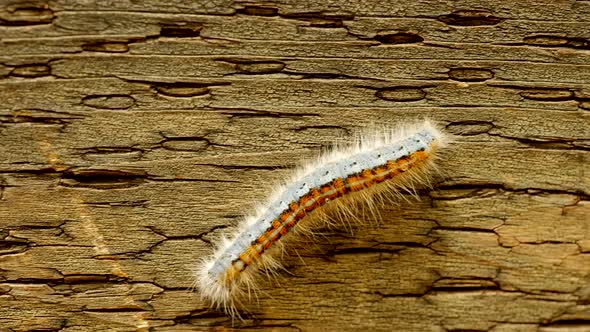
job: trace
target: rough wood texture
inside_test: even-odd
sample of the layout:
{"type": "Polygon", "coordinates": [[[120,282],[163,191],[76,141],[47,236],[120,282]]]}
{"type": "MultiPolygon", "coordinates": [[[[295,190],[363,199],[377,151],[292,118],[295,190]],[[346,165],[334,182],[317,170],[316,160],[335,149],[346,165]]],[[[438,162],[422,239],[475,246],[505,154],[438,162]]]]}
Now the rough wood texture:
{"type": "Polygon", "coordinates": [[[222,0],[180,0],[164,6],[160,1],[29,1],[1,0],[0,15],[0,331],[202,331],[214,329],[297,331],[590,331],[590,1],[481,1],[281,0],[265,2],[222,0]],[[279,289],[274,282],[264,283],[259,305],[253,304],[243,323],[209,310],[190,289],[192,264],[212,249],[209,243],[268,191],[268,183],[287,174],[297,160],[362,127],[424,117],[435,119],[458,138],[444,153],[445,176],[433,191],[421,190],[422,201],[381,207],[382,222],[378,227],[330,230],[325,238],[312,244],[304,240],[285,261],[291,274],[281,273],[279,289]]]}

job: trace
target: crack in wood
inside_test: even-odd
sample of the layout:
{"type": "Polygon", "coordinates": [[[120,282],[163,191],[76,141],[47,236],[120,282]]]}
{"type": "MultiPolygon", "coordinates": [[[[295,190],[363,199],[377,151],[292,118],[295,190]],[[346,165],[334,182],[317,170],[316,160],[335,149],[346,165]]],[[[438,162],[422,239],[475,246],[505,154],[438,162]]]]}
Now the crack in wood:
{"type": "Polygon", "coordinates": [[[246,5],[241,8],[236,9],[235,13],[240,15],[259,16],[267,17],[278,16],[279,9],[277,7],[267,6],[246,5]]]}
{"type": "Polygon", "coordinates": [[[300,12],[298,13],[279,13],[279,16],[286,19],[291,19],[309,22],[310,27],[321,28],[326,28],[330,29],[335,28],[341,28],[345,27],[344,21],[354,20],[354,15],[350,14],[346,14],[323,12],[300,12]]]}
{"type": "Polygon", "coordinates": [[[218,86],[232,85],[228,82],[195,83],[187,82],[161,83],[150,82],[151,86],[159,94],[167,96],[172,97],[186,98],[203,96],[210,95],[211,87],[218,86]]]}
{"type": "Polygon", "coordinates": [[[333,131],[337,133],[339,133],[343,136],[347,136],[351,134],[351,133],[350,129],[341,126],[333,125],[308,125],[304,126],[300,126],[292,130],[297,132],[304,131],[325,130],[333,131]]]}
{"type": "Polygon", "coordinates": [[[447,124],[445,128],[448,132],[455,135],[466,136],[477,135],[487,133],[496,127],[493,122],[487,121],[468,121],[454,121],[447,124]]]}
{"type": "Polygon", "coordinates": [[[257,75],[278,73],[282,71],[285,67],[285,63],[281,61],[249,60],[243,59],[223,58],[214,59],[217,61],[231,64],[236,71],[241,74],[257,75]]]}
{"type": "Polygon", "coordinates": [[[462,26],[466,27],[479,26],[485,26],[496,25],[502,22],[504,19],[495,16],[490,12],[486,10],[459,10],[447,15],[442,15],[438,17],[438,20],[448,25],[455,26],[462,26]]]}
{"type": "MultiPolygon", "coordinates": [[[[461,196],[456,198],[476,197],[480,194],[486,194],[486,191],[490,191],[499,190],[503,192],[518,193],[526,194],[531,196],[549,194],[568,194],[578,196],[582,199],[586,200],[590,199],[590,195],[586,195],[582,192],[563,190],[559,190],[536,188],[529,188],[515,189],[506,187],[500,183],[488,183],[484,184],[480,183],[460,182],[459,181],[449,184],[444,182],[437,185],[436,190],[432,191],[433,194],[442,191],[454,191],[458,190],[464,193],[471,193],[467,196],[461,196]],[[473,194],[473,196],[469,195],[473,194]]],[[[444,196],[440,197],[434,195],[433,199],[445,199],[444,196]]]]}
{"type": "Polygon", "coordinates": [[[135,42],[133,39],[128,41],[99,41],[82,44],[81,47],[83,51],[92,52],[117,53],[125,53],[129,51],[129,43],[135,42]]]}
{"type": "Polygon", "coordinates": [[[467,82],[481,82],[489,80],[494,78],[495,74],[492,70],[484,68],[468,68],[464,67],[462,68],[451,68],[448,73],[450,79],[458,81],[467,82]]]}
{"type": "Polygon", "coordinates": [[[570,48],[575,49],[590,50],[590,39],[577,37],[567,37],[551,35],[536,35],[532,36],[528,36],[523,39],[524,43],[528,45],[540,47],[557,48],[570,48]]]}
{"type": "Polygon", "coordinates": [[[10,76],[18,77],[23,78],[34,78],[47,76],[51,76],[51,67],[46,64],[36,64],[32,63],[32,64],[21,65],[15,66],[13,70],[10,72],[10,76]]]}
{"type": "Polygon", "coordinates": [[[124,94],[111,94],[109,95],[92,95],[84,96],[81,101],[83,105],[99,109],[120,110],[124,110],[132,108],[136,104],[136,100],[131,96],[124,94]]]}
{"type": "Polygon", "coordinates": [[[389,101],[407,102],[418,101],[425,99],[427,94],[425,90],[420,87],[403,86],[394,87],[384,88],[379,89],[375,92],[375,96],[378,98],[389,101]]]}
{"type": "Polygon", "coordinates": [[[121,207],[134,207],[147,208],[149,207],[149,203],[150,201],[146,199],[142,199],[144,200],[122,201],[118,201],[96,202],[84,202],[83,204],[87,206],[102,208],[121,207]]]}
{"type": "Polygon", "coordinates": [[[60,185],[68,187],[74,187],[98,189],[106,190],[107,189],[123,189],[142,185],[149,177],[145,171],[139,170],[130,171],[106,169],[70,169],[63,172],[59,184],[60,185]]]}
{"type": "Polygon", "coordinates": [[[4,13],[0,12],[0,26],[11,27],[21,27],[51,24],[55,18],[53,10],[46,4],[32,5],[28,6],[24,3],[23,6],[16,6],[18,7],[9,6],[6,8],[4,13]]]}
{"type": "Polygon", "coordinates": [[[238,109],[233,109],[225,111],[221,113],[230,117],[230,119],[253,118],[257,118],[261,117],[268,118],[290,118],[313,117],[320,117],[321,115],[317,113],[289,113],[276,111],[272,111],[253,109],[246,109],[242,108],[238,109]]]}
{"type": "Polygon", "coordinates": [[[140,160],[147,151],[146,149],[136,148],[137,147],[113,146],[112,147],[106,146],[94,146],[96,147],[83,148],[79,149],[82,159],[92,161],[99,159],[103,159],[102,157],[108,158],[128,160],[136,161],[140,160]]]}
{"type": "Polygon", "coordinates": [[[19,114],[13,114],[15,115],[4,116],[0,115],[0,123],[5,124],[16,124],[25,123],[41,125],[59,125],[63,127],[66,125],[72,123],[69,120],[73,118],[44,117],[40,116],[35,116],[19,114]]]}
{"type": "Polygon", "coordinates": [[[203,26],[198,23],[180,22],[174,25],[167,24],[162,25],[159,35],[162,37],[177,38],[192,38],[199,37],[203,26]]]}
{"type": "Polygon", "coordinates": [[[489,134],[487,135],[500,137],[518,142],[529,147],[536,149],[568,150],[583,151],[590,151],[590,147],[588,143],[590,143],[590,139],[567,139],[547,137],[531,137],[525,138],[499,134],[486,133],[489,134]]]}
{"type": "Polygon", "coordinates": [[[397,32],[399,33],[382,34],[378,34],[373,38],[383,44],[405,44],[420,43],[425,39],[417,34],[406,32],[397,32]]]}
{"type": "Polygon", "coordinates": [[[11,240],[6,237],[2,240],[0,240],[0,257],[6,255],[10,255],[22,253],[26,251],[31,247],[31,243],[29,241],[17,239],[11,240]]]}
{"type": "Polygon", "coordinates": [[[574,94],[571,90],[559,89],[550,89],[546,88],[540,89],[528,89],[518,94],[526,99],[542,101],[563,101],[574,100],[574,94]]]}
{"type": "Polygon", "coordinates": [[[582,319],[572,319],[556,320],[551,322],[545,323],[540,324],[541,327],[546,327],[558,329],[563,329],[563,331],[570,330],[578,330],[582,331],[587,328],[590,328],[590,319],[586,319],[580,318],[582,319]]]}

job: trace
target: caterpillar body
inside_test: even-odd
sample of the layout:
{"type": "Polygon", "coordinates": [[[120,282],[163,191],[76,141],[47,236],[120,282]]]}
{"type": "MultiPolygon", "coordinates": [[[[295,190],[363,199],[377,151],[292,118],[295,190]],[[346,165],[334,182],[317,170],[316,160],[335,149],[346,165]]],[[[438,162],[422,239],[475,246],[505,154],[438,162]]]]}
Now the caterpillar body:
{"type": "Polygon", "coordinates": [[[317,223],[318,217],[324,215],[327,209],[339,209],[349,211],[359,203],[373,205],[374,199],[403,190],[412,191],[417,184],[429,184],[438,148],[446,144],[446,136],[427,120],[417,125],[361,135],[354,144],[334,147],[331,151],[303,167],[286,183],[277,187],[266,203],[260,205],[254,214],[244,219],[233,236],[221,240],[212,256],[202,260],[196,270],[196,283],[202,296],[214,307],[223,307],[229,315],[237,315],[236,305],[241,297],[256,289],[256,277],[261,270],[273,271],[281,266],[275,256],[281,251],[285,237],[291,237],[293,232],[310,229],[309,224],[317,223]]]}

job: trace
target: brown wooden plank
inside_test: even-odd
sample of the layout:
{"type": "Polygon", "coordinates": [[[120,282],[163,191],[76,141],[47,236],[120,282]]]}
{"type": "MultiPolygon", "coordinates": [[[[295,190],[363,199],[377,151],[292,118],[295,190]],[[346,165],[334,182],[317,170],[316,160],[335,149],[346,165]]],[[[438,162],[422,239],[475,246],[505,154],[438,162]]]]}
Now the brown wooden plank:
{"type": "Polygon", "coordinates": [[[590,331],[590,128],[590,1],[421,2],[343,1],[179,1],[165,7],[158,1],[79,2],[58,0],[26,3],[6,0],[0,6],[0,331],[196,331],[229,330],[321,331],[590,331]],[[358,215],[368,223],[320,229],[318,239],[300,238],[292,243],[277,280],[261,279],[259,298],[245,306],[242,321],[208,308],[193,289],[192,272],[197,261],[212,250],[211,242],[229,230],[303,159],[311,158],[334,142],[350,139],[356,131],[429,117],[456,138],[442,153],[434,188],[419,187],[419,199],[379,205],[378,215],[358,215]]]}

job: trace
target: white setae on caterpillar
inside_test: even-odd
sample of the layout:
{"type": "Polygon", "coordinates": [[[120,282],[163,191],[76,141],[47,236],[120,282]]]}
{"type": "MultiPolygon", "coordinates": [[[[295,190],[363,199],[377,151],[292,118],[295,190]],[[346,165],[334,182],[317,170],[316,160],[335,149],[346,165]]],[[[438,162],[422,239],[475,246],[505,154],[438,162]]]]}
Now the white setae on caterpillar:
{"type": "Polygon", "coordinates": [[[427,120],[415,125],[361,135],[352,145],[338,146],[297,171],[290,181],[278,186],[265,203],[260,205],[255,213],[245,218],[232,236],[220,240],[213,255],[201,261],[196,270],[196,282],[201,294],[213,307],[224,308],[227,313],[233,316],[238,314],[236,307],[242,297],[256,289],[256,277],[261,270],[273,272],[281,266],[276,258],[283,248],[285,239],[302,230],[309,230],[311,224],[321,222],[330,209],[340,209],[350,211],[350,205],[367,204],[372,207],[376,199],[391,194],[398,194],[400,190],[413,191],[416,185],[429,184],[438,148],[446,144],[447,137],[427,120]]]}

